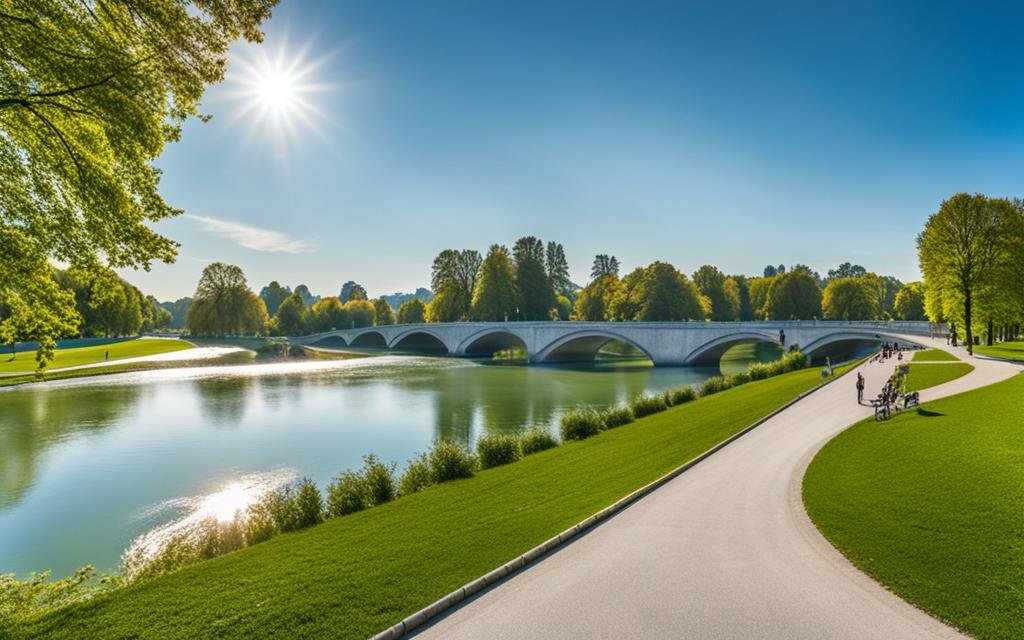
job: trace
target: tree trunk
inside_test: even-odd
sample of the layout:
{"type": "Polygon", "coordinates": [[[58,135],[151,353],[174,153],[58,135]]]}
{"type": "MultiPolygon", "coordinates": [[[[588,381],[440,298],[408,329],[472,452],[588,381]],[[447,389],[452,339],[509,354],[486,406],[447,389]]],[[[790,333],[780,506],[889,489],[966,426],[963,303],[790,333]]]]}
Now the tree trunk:
{"type": "Polygon", "coordinates": [[[969,287],[965,287],[964,310],[965,337],[966,341],[966,347],[969,355],[973,355],[972,311],[972,302],[971,291],[969,287]]]}
{"type": "Polygon", "coordinates": [[[992,346],[994,343],[994,322],[990,317],[987,327],[986,346],[992,346]]]}

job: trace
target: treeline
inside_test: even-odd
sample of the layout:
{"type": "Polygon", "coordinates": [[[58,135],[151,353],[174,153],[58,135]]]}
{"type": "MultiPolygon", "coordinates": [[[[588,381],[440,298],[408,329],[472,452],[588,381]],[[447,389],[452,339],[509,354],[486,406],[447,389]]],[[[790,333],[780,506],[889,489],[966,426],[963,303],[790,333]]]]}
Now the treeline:
{"type": "Polygon", "coordinates": [[[218,262],[208,265],[203,271],[194,297],[181,299],[173,305],[184,308],[183,324],[190,334],[203,337],[258,335],[299,335],[333,330],[399,323],[421,323],[426,321],[426,303],[417,294],[395,294],[391,297],[406,297],[396,312],[385,297],[368,300],[365,288],[353,281],[344,283],[338,296],[322,297],[311,293],[306,285],[299,285],[294,290],[273,280],[257,295],[248,285],[244,274],[239,267],[218,262]]]}
{"type": "Polygon", "coordinates": [[[958,193],[942,203],[938,211],[929,218],[917,241],[920,268],[924,276],[922,290],[924,311],[931,320],[950,323],[953,335],[966,341],[969,352],[973,352],[974,336],[983,336],[989,346],[996,341],[1016,338],[1024,321],[1024,200],[958,193]]]}

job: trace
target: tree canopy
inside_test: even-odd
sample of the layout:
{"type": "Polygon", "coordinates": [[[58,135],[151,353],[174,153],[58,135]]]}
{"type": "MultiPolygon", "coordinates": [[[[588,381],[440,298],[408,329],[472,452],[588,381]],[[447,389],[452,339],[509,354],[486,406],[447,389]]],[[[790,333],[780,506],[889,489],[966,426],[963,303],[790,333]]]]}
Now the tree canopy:
{"type": "Polygon", "coordinates": [[[375,313],[375,325],[388,325],[395,324],[395,314],[389,303],[384,298],[377,298],[372,302],[375,313]]]}
{"type": "Polygon", "coordinates": [[[765,305],[765,314],[769,319],[778,320],[812,319],[821,317],[821,305],[822,295],[817,280],[813,274],[804,269],[794,269],[774,277],[768,290],[765,305]]]}
{"type": "Polygon", "coordinates": [[[612,304],[611,315],[615,320],[628,321],[676,321],[704,319],[705,311],[700,302],[700,293],[692,281],[670,264],[662,262],[655,262],[646,267],[639,267],[622,279],[620,287],[612,304]]]}
{"type": "Polygon", "coordinates": [[[926,320],[924,286],[922,282],[913,282],[905,285],[899,290],[895,298],[894,310],[894,314],[897,319],[907,321],[926,320]]]}
{"type": "Polygon", "coordinates": [[[545,269],[545,251],[542,241],[532,236],[519,238],[513,247],[516,287],[519,293],[519,303],[520,313],[517,319],[526,320],[548,320],[552,309],[556,308],[555,291],[545,269]]]}
{"type": "Polygon", "coordinates": [[[515,320],[518,309],[519,294],[516,285],[515,268],[507,247],[496,244],[491,246],[486,257],[483,261],[473,294],[471,312],[472,319],[480,321],[494,321],[515,320]]]}
{"type": "Polygon", "coordinates": [[[426,322],[426,305],[421,299],[413,298],[402,303],[397,312],[396,319],[398,324],[407,324],[422,323],[426,322]]]}
{"type": "Polygon", "coordinates": [[[154,260],[173,262],[177,244],[153,231],[148,224],[180,213],[164,201],[158,190],[160,172],[153,164],[167,142],[178,140],[184,120],[196,114],[205,87],[224,78],[229,44],[240,38],[255,42],[261,41],[260,24],[268,18],[276,0],[172,0],[71,2],[42,0],[6,4],[0,15],[0,191],[0,244],[5,250],[0,266],[0,299],[10,311],[0,330],[6,335],[29,336],[40,341],[40,365],[54,341],[73,321],[73,301],[56,286],[50,259],[85,269],[103,263],[112,267],[148,268],[154,260]]]}
{"type": "Polygon", "coordinates": [[[618,278],[620,266],[616,257],[605,254],[597,254],[594,259],[591,271],[591,277],[593,281],[605,275],[612,275],[618,278]]]}
{"type": "Polygon", "coordinates": [[[274,280],[262,288],[259,295],[264,302],[266,306],[268,314],[275,315],[280,305],[292,292],[290,287],[281,285],[278,281],[274,280]]]}
{"type": "Polygon", "coordinates": [[[917,239],[919,263],[925,278],[926,307],[933,318],[938,313],[964,329],[968,353],[972,353],[976,302],[992,314],[999,306],[1006,292],[1022,285],[1005,280],[1005,275],[1011,272],[1021,239],[1016,233],[1018,217],[1022,214],[1016,203],[1004,198],[990,198],[982,194],[958,193],[942,203],[936,213],[932,214],[917,239]]]}
{"type": "Polygon", "coordinates": [[[734,279],[729,278],[717,268],[711,265],[702,265],[693,275],[693,281],[697,286],[703,296],[707,298],[710,305],[710,319],[717,321],[731,321],[739,318],[741,300],[739,286],[734,279]]]}
{"type": "Polygon", "coordinates": [[[479,252],[474,250],[458,250],[448,249],[441,252],[435,257],[432,267],[431,286],[434,292],[434,297],[429,306],[428,318],[432,322],[448,322],[464,320],[469,318],[474,291],[482,260],[479,252]]]}
{"type": "Polygon", "coordinates": [[[837,320],[871,320],[880,318],[882,311],[880,292],[877,277],[871,278],[865,277],[866,272],[860,276],[849,276],[832,278],[824,290],[822,298],[822,311],[824,319],[837,320]]]}
{"type": "Polygon", "coordinates": [[[263,333],[268,320],[265,304],[248,286],[243,272],[238,266],[215,262],[204,268],[191,304],[186,315],[186,327],[191,334],[198,336],[222,336],[255,335],[263,333]]]}
{"type": "Polygon", "coordinates": [[[300,292],[296,290],[287,297],[279,306],[274,319],[274,331],[280,335],[291,336],[305,335],[309,330],[311,322],[310,312],[300,292]]]}

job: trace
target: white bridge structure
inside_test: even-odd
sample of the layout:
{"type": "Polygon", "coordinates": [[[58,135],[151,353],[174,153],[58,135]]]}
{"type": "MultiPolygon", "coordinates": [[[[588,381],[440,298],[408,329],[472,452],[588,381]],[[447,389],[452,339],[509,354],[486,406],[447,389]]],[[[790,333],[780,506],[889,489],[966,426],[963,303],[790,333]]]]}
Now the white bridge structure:
{"type": "Polygon", "coordinates": [[[887,341],[914,345],[913,337],[944,336],[945,326],[922,322],[872,321],[765,321],[743,322],[620,322],[542,321],[538,322],[467,322],[388,325],[337,330],[289,339],[294,343],[313,347],[378,349],[463,357],[489,357],[497,351],[517,347],[524,349],[530,363],[579,362],[593,360],[606,343],[618,341],[631,345],[648,356],[655,366],[714,366],[729,348],[737,344],[758,341],[779,344],[787,348],[797,344],[812,360],[887,341]]]}

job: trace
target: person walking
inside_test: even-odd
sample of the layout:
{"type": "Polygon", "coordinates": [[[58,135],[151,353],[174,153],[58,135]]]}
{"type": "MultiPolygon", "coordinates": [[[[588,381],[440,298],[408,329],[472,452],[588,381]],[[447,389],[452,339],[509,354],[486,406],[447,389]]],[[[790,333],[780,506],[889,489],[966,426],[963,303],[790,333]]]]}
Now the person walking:
{"type": "Polygon", "coordinates": [[[859,371],[857,374],[856,386],[857,392],[857,398],[858,404],[862,404],[865,385],[865,380],[862,374],[859,371]]]}

